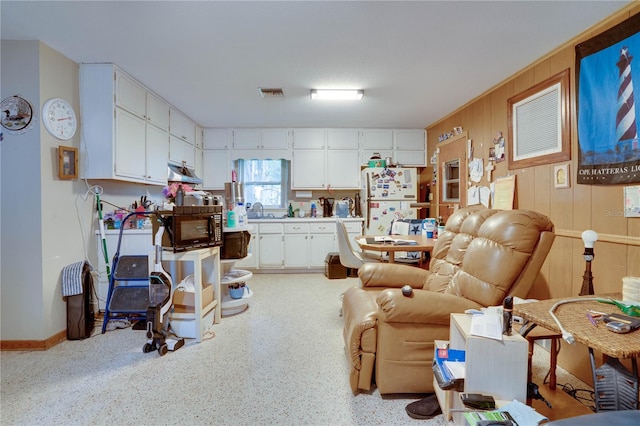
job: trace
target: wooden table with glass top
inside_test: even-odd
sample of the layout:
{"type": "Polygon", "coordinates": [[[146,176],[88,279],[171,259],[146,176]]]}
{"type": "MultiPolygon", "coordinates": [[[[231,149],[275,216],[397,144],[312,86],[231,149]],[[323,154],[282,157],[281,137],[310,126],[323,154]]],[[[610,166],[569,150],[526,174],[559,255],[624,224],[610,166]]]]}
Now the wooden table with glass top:
{"type": "MultiPolygon", "coordinates": [[[[388,252],[389,256],[388,260],[390,264],[395,262],[395,252],[431,252],[437,240],[421,235],[387,235],[385,236],[365,236],[356,238],[356,241],[362,250],[388,252]],[[376,239],[384,239],[383,241],[376,241],[376,239]]],[[[420,266],[422,263],[422,255],[419,260],[420,266]]]]}

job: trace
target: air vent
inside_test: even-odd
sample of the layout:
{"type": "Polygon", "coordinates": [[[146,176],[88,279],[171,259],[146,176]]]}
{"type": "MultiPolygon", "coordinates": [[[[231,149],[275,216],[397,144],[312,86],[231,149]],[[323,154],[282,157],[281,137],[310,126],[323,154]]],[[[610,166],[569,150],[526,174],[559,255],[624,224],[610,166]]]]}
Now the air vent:
{"type": "Polygon", "coordinates": [[[263,98],[272,97],[283,97],[284,95],[283,89],[279,88],[258,88],[258,90],[260,94],[263,98]]]}

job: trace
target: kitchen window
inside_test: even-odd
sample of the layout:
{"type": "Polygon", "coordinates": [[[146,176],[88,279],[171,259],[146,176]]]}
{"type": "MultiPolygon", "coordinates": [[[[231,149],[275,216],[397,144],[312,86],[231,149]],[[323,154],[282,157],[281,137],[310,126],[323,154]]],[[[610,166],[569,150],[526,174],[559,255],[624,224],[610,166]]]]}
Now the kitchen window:
{"type": "Polygon", "coordinates": [[[236,168],[238,171],[238,180],[243,184],[245,204],[249,203],[253,204],[257,202],[261,203],[264,208],[285,208],[287,203],[288,185],[288,160],[262,160],[252,159],[250,160],[240,159],[236,161],[236,168]]]}

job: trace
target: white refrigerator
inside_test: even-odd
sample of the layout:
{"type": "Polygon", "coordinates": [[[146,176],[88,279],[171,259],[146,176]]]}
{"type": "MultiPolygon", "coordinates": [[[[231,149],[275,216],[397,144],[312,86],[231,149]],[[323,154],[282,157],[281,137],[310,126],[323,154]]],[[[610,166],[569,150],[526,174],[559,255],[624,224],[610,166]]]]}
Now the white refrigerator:
{"type": "Polygon", "coordinates": [[[417,209],[409,206],[417,201],[418,187],[417,168],[364,168],[362,172],[362,185],[361,198],[363,202],[362,213],[364,217],[364,235],[381,235],[388,234],[393,220],[398,219],[417,219],[417,209]]]}

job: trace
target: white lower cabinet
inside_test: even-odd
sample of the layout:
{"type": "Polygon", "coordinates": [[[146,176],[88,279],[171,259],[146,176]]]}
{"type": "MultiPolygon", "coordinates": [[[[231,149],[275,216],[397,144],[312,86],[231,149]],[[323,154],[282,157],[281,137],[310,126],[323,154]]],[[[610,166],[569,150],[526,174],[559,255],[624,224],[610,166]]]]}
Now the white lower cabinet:
{"type": "MultiPolygon", "coordinates": [[[[284,219],[278,222],[272,221],[260,223],[261,221],[251,222],[252,229],[249,250],[251,256],[237,261],[236,266],[253,270],[285,269],[294,270],[307,270],[311,272],[324,270],[327,253],[337,252],[336,223],[333,219],[319,219],[284,219]]],[[[362,220],[356,220],[352,219],[344,222],[355,250],[356,248],[355,237],[362,235],[362,220]]]]}
{"type": "Polygon", "coordinates": [[[259,268],[273,269],[274,268],[282,268],[284,264],[284,228],[282,223],[262,223],[258,225],[259,227],[259,268]]]}
{"type": "Polygon", "coordinates": [[[284,266],[287,268],[308,268],[309,246],[309,223],[286,223],[284,229],[284,239],[285,243],[284,248],[284,266]]]}
{"type": "Polygon", "coordinates": [[[315,269],[320,268],[324,268],[327,254],[333,252],[337,251],[336,232],[336,224],[331,222],[332,223],[311,223],[310,226],[309,253],[309,268],[315,269]]]}

